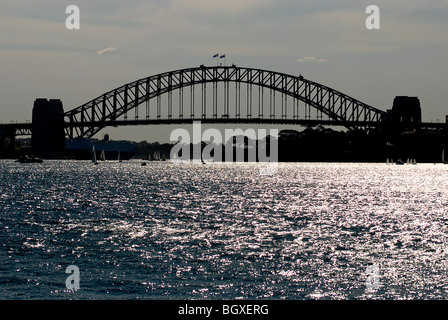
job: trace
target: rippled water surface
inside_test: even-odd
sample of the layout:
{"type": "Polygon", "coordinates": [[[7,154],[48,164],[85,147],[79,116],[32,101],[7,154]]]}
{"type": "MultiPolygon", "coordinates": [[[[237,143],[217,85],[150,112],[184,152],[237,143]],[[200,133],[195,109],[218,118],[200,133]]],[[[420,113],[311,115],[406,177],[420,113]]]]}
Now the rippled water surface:
{"type": "Polygon", "coordinates": [[[297,163],[280,165],[277,173],[268,176],[260,174],[260,164],[190,164],[150,163],[144,168],[137,162],[106,162],[97,166],[81,161],[47,161],[42,164],[20,164],[9,161],[0,161],[0,299],[366,299],[448,299],[447,241],[448,237],[448,166],[429,164],[410,165],[297,163]],[[74,292],[66,288],[66,267],[74,264],[80,269],[80,290],[74,292]]]}

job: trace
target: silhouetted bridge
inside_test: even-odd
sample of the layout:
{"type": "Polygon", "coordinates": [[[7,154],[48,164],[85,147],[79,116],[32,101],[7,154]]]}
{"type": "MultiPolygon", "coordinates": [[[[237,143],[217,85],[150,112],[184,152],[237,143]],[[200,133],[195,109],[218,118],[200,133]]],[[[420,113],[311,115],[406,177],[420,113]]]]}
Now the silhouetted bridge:
{"type": "MultiPolygon", "coordinates": [[[[115,126],[136,125],[186,124],[198,121],[204,123],[227,124],[274,124],[315,126],[320,125],[345,127],[350,130],[357,129],[367,129],[380,126],[385,120],[387,112],[373,107],[334,89],[298,76],[265,70],[233,66],[216,66],[210,67],[201,65],[200,67],[184,69],[162,73],[137,80],[110,91],[78,107],[63,114],[65,135],[68,138],[83,137],[92,137],[105,127],[115,126]]],[[[33,127],[32,123],[12,123],[0,125],[0,129],[18,135],[30,135],[33,127]]],[[[422,123],[420,127],[431,128],[442,128],[445,123],[422,123]]]]}

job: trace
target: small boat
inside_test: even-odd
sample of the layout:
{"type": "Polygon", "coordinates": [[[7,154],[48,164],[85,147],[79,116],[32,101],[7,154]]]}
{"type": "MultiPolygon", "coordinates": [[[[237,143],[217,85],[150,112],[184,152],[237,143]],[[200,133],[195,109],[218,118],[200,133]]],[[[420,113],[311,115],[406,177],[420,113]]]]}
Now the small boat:
{"type": "Polygon", "coordinates": [[[23,163],[43,163],[43,160],[39,158],[37,158],[32,155],[23,155],[20,159],[16,160],[16,162],[23,163]]]}
{"type": "Polygon", "coordinates": [[[147,164],[145,160],[151,161],[151,155],[149,152],[147,159],[143,158],[142,160],[144,161],[141,163],[141,166],[146,166],[147,164]]]}
{"type": "Polygon", "coordinates": [[[119,150],[118,155],[118,162],[122,163],[120,162],[122,162],[121,157],[121,153],[119,150]]]}

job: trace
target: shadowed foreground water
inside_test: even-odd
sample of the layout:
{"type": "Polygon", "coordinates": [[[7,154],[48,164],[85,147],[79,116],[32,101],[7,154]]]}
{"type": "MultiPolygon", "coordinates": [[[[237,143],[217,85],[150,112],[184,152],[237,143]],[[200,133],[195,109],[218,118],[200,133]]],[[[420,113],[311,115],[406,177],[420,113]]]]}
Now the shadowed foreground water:
{"type": "Polygon", "coordinates": [[[0,161],[0,299],[371,299],[448,299],[447,241],[448,229],[448,166],[427,164],[397,166],[382,164],[338,164],[308,163],[280,164],[278,172],[270,176],[260,175],[260,164],[190,164],[150,163],[144,168],[136,161],[120,163],[106,162],[94,167],[90,162],[74,161],[47,161],[42,164],[20,164],[9,161],[0,161]],[[80,290],[74,292],[66,288],[65,281],[69,275],[65,271],[68,265],[76,265],[80,271],[80,290]],[[376,277],[374,287],[370,285],[372,277],[376,277]]]}

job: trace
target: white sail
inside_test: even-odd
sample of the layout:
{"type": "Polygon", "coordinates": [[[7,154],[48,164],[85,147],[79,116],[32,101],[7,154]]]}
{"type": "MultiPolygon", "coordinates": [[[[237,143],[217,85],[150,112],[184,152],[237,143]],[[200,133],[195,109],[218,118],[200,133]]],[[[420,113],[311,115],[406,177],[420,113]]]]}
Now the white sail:
{"type": "Polygon", "coordinates": [[[105,153],[103,149],[100,156],[100,160],[105,161],[106,160],[105,155],[105,153]]]}
{"type": "Polygon", "coordinates": [[[445,160],[445,149],[443,149],[442,152],[442,163],[443,163],[447,162],[445,160]]]}
{"type": "Polygon", "coordinates": [[[121,162],[121,151],[118,151],[118,161],[121,162]]]}
{"type": "Polygon", "coordinates": [[[92,163],[96,163],[97,162],[96,153],[95,147],[93,144],[92,151],[92,163]]]}

